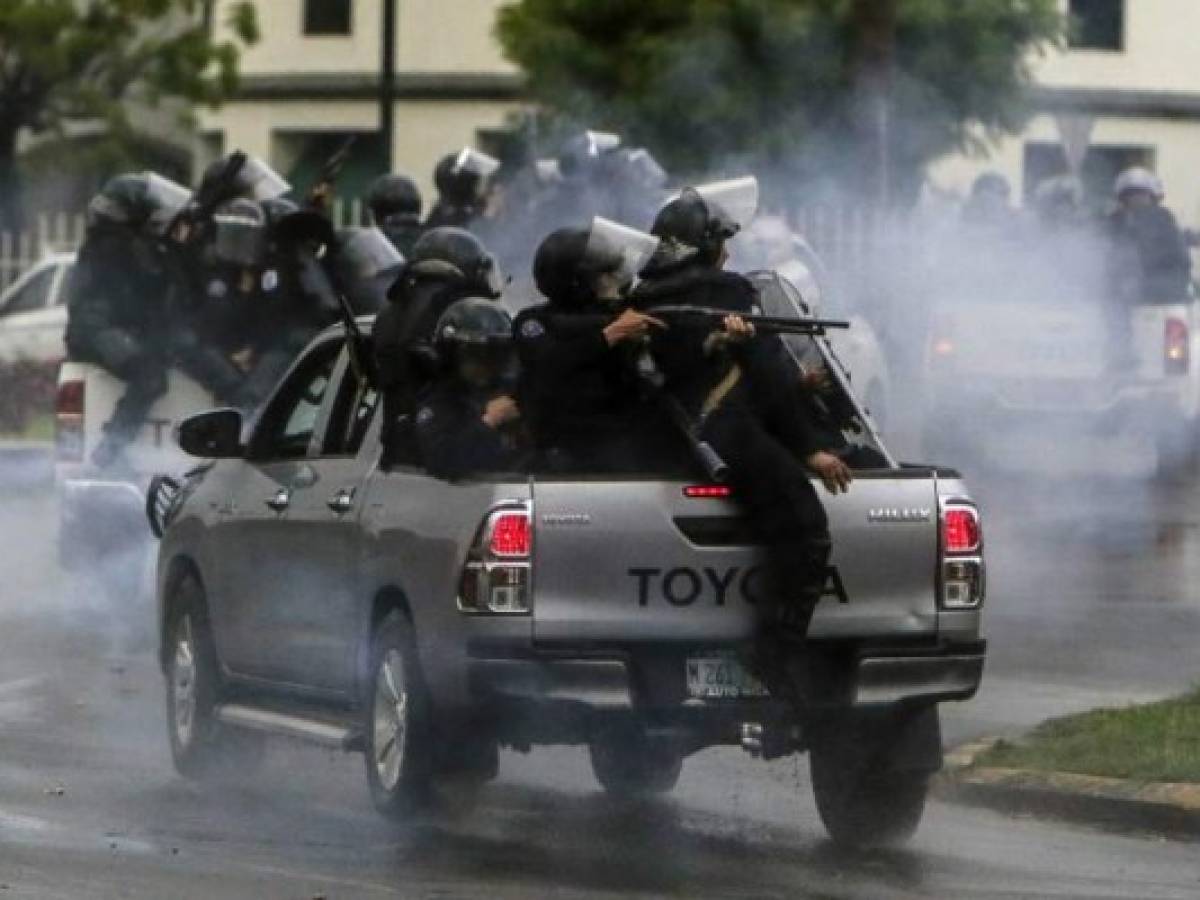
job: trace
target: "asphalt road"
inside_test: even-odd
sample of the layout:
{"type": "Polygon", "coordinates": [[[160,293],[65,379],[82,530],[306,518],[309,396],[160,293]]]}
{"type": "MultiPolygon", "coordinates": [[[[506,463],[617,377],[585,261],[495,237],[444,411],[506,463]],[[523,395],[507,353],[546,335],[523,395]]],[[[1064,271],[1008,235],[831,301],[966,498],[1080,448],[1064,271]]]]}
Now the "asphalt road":
{"type": "MultiPolygon", "coordinates": [[[[826,842],[811,799],[804,759],[762,764],[735,750],[708,751],[688,760],[678,789],[664,802],[618,805],[597,791],[583,750],[558,749],[503,755],[500,778],[473,801],[452,797],[436,812],[398,828],[371,811],[359,758],[284,743],[274,746],[261,772],[235,774],[220,786],[199,788],[173,774],[166,745],[161,683],[147,650],[137,649],[126,625],[146,610],[105,609],[92,590],[61,575],[54,560],[52,507],[44,498],[0,495],[0,897],[98,898],[588,897],[1043,898],[1194,898],[1200,895],[1200,847],[1144,836],[1122,835],[932,803],[914,843],[906,851],[843,855],[826,842]]],[[[1192,481],[1152,490],[1081,485],[1032,487],[1001,481],[982,485],[991,568],[988,635],[993,644],[985,686],[977,700],[944,710],[946,741],[1013,732],[1049,714],[1161,695],[1196,679],[1200,614],[1200,486],[1192,481]]]]}

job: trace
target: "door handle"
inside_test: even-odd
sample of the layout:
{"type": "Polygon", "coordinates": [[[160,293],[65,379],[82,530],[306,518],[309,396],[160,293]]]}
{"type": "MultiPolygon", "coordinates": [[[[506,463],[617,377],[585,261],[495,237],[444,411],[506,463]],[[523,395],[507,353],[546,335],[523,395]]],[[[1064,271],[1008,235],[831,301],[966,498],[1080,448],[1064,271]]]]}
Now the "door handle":
{"type": "Polygon", "coordinates": [[[333,512],[339,515],[345,514],[353,509],[355,492],[352,488],[340,490],[327,501],[328,508],[333,512]]]}
{"type": "Polygon", "coordinates": [[[287,510],[290,505],[291,491],[286,488],[280,488],[274,495],[266,500],[265,503],[269,508],[277,513],[281,513],[287,510]]]}

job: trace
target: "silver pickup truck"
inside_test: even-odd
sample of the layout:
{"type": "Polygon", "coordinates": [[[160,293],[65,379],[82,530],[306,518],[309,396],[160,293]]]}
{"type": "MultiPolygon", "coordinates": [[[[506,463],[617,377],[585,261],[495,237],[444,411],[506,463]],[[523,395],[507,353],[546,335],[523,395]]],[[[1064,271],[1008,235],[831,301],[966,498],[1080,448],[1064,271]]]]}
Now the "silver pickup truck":
{"type": "MultiPolygon", "coordinates": [[[[264,734],[285,735],[363,752],[372,795],[381,812],[398,817],[422,802],[441,779],[486,780],[496,774],[498,749],[548,744],[587,745],[597,780],[610,793],[641,795],[671,790],[688,755],[715,745],[737,745],[765,759],[808,750],[820,815],[836,841],[871,845],[907,838],[920,822],[929,776],[942,765],[938,703],[971,698],[981,679],[986,646],[979,636],[985,577],[979,515],[960,477],[950,470],[892,463],[860,406],[854,441],[870,443],[885,466],[860,471],[848,495],[825,496],[835,544],[825,595],[813,622],[808,660],[813,688],[803,714],[772,697],[739,665],[737,651],[751,633],[761,555],[734,495],[690,471],[686,449],[677,471],[623,475],[503,473],[452,483],[432,478],[414,462],[381,469],[377,393],[358,377],[341,330],[330,330],[307,348],[252,426],[228,409],[189,418],[178,431],[184,450],[208,460],[179,483],[160,479],[147,498],[151,523],[162,536],[158,568],[162,668],[166,677],[169,737],[177,769],[192,778],[256,755],[264,734]]],[[[823,338],[787,337],[792,355],[838,365],[823,338]]]]}

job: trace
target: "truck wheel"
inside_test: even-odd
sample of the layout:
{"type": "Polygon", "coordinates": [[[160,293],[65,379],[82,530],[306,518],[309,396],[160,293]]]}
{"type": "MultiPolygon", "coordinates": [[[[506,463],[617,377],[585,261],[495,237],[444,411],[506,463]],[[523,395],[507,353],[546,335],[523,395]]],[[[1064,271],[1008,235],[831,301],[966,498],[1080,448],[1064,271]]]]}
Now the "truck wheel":
{"type": "Polygon", "coordinates": [[[412,629],[402,616],[393,612],[381,623],[372,641],[370,693],[366,711],[366,771],[373,801],[377,809],[387,817],[398,819],[421,807],[429,799],[431,771],[429,706],[416,656],[412,629]]]}
{"type": "Polygon", "coordinates": [[[670,792],[676,785],[681,772],[683,759],[679,752],[666,744],[649,740],[640,728],[623,728],[605,732],[593,738],[589,746],[592,767],[597,780],[607,793],[622,797],[641,797],[670,792]]]}
{"type": "Polygon", "coordinates": [[[170,612],[164,635],[164,659],[167,684],[166,697],[168,732],[174,765],[181,775],[195,779],[208,778],[225,771],[244,773],[258,764],[264,754],[264,743],[259,735],[233,732],[215,720],[214,711],[219,692],[219,669],[209,621],[203,588],[193,576],[187,574],[177,582],[169,599],[170,612]]]}
{"type": "Polygon", "coordinates": [[[859,754],[841,754],[831,747],[814,746],[810,754],[810,767],[816,804],[823,823],[835,843],[857,847],[889,846],[904,843],[915,833],[923,815],[930,773],[917,771],[896,771],[878,770],[863,761],[859,754]]]}

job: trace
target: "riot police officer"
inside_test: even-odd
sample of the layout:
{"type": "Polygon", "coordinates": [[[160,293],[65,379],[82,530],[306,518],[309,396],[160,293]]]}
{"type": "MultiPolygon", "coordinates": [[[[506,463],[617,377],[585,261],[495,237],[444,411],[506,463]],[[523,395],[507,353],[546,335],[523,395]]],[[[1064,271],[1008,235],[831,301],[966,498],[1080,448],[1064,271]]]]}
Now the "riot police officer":
{"type": "Polygon", "coordinates": [[[69,358],[98,364],[124,381],[127,386],[104,430],[104,437],[93,452],[92,462],[101,467],[113,464],[136,434],[153,404],[166,390],[169,274],[156,243],[190,197],[186,189],[152,173],[120,175],[110,180],[88,206],[88,230],[68,287],[68,321],[65,338],[69,358]]]}
{"type": "Polygon", "coordinates": [[[506,282],[495,258],[473,234],[458,228],[436,228],[421,236],[388,295],[388,301],[376,318],[372,332],[376,374],[383,395],[384,429],[382,435],[385,465],[391,465],[403,451],[404,436],[396,427],[403,416],[411,413],[416,396],[436,372],[436,352],[431,343],[436,323],[451,304],[467,296],[499,297],[506,282]]]}
{"type": "Polygon", "coordinates": [[[366,200],[375,226],[381,230],[403,256],[408,257],[422,233],[421,216],[423,202],[419,189],[413,180],[403,175],[387,174],[379,177],[370,185],[366,200]]]}
{"type": "Polygon", "coordinates": [[[1161,180],[1145,168],[1135,167],[1123,171],[1115,181],[1113,191],[1118,206],[1107,222],[1114,249],[1114,281],[1124,303],[1152,302],[1176,302],[1186,297],[1191,273],[1191,260],[1182,233],[1174,216],[1163,204],[1165,193],[1161,180]]]}
{"type": "Polygon", "coordinates": [[[441,369],[438,380],[419,401],[416,416],[416,436],[422,462],[431,473],[440,478],[457,479],[474,473],[504,471],[517,466],[523,456],[520,436],[516,430],[521,414],[513,393],[512,319],[491,299],[472,297],[456,301],[438,320],[433,341],[441,369]]]}
{"type": "Polygon", "coordinates": [[[199,249],[198,273],[180,288],[184,295],[177,306],[181,315],[172,331],[172,349],[176,364],[224,404],[250,409],[258,398],[243,392],[247,374],[258,360],[255,344],[262,325],[261,281],[268,250],[267,217],[261,204],[240,197],[223,203],[213,215],[208,243],[199,249]]]}
{"type": "Polygon", "coordinates": [[[651,316],[624,307],[624,292],[640,261],[648,257],[658,242],[646,234],[640,250],[636,249],[638,232],[614,233],[614,225],[597,218],[591,228],[561,228],[544,239],[535,255],[533,270],[535,283],[548,302],[520,312],[514,330],[521,367],[520,398],[540,453],[557,465],[592,471],[637,467],[635,440],[641,387],[636,364],[645,336],[663,323],[651,316]],[[631,254],[622,253],[622,244],[631,248],[631,254]]]}
{"type": "Polygon", "coordinates": [[[489,180],[501,166],[498,160],[471,148],[465,148],[460,151],[445,155],[436,165],[434,175],[438,198],[424,223],[426,229],[449,227],[468,229],[484,214],[487,204],[486,194],[489,180]]]}
{"type": "Polygon", "coordinates": [[[824,585],[829,538],[826,514],[809,480],[809,472],[817,474],[832,493],[847,489],[851,478],[849,467],[822,447],[819,436],[796,399],[796,376],[787,369],[779,340],[757,335],[739,316],[756,310],[756,293],[751,282],[724,269],[727,242],[752,215],[757,202],[757,187],[746,181],[713,186],[709,191],[687,189],[661,209],[651,232],[663,239],[659,250],[644,269],[634,302],[652,315],[656,307],[687,303],[728,311],[723,332],[676,322],[652,335],[652,350],[665,379],[665,387],[693,418],[700,437],[709,444],[729,467],[729,482],[768,549],[769,590],[759,607],[760,628],[751,662],[771,686],[794,698],[793,678],[783,667],[789,658],[784,637],[803,639],[824,585]]]}

